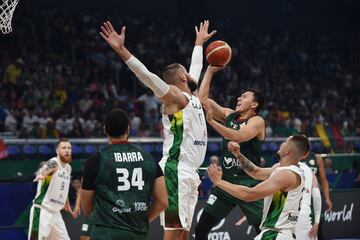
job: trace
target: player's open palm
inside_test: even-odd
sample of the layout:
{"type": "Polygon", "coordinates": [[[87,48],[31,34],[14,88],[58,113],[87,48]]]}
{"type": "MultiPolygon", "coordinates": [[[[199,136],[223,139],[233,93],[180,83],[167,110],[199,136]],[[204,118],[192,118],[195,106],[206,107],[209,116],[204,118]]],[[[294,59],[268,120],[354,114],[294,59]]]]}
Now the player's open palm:
{"type": "Polygon", "coordinates": [[[203,21],[205,22],[201,22],[199,27],[197,26],[195,26],[196,38],[196,46],[197,44],[201,44],[201,45],[210,39],[210,38],[218,31],[214,30],[210,33],[208,33],[209,25],[209,21],[207,20],[203,21]]]}
{"type": "Polygon", "coordinates": [[[108,20],[106,23],[105,21],[101,27],[101,31],[100,34],[107,43],[116,51],[120,50],[123,46],[124,48],[125,36],[125,32],[126,28],[124,25],[121,29],[121,31],[119,35],[114,29],[112,25],[108,20]]]}

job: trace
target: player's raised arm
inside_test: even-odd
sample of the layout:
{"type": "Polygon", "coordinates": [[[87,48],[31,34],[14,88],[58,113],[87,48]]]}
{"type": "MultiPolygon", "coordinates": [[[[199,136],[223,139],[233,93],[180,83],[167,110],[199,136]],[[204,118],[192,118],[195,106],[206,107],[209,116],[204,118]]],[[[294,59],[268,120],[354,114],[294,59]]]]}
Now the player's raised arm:
{"type": "Polygon", "coordinates": [[[199,96],[200,100],[204,106],[207,111],[211,111],[214,119],[221,122],[225,122],[226,118],[230,113],[234,112],[235,111],[229,108],[225,108],[221,106],[212,99],[209,98],[210,87],[213,76],[216,72],[224,68],[222,67],[217,67],[209,65],[206,71],[200,86],[199,92],[199,96]]]}
{"type": "Polygon", "coordinates": [[[269,178],[274,169],[280,165],[278,163],[273,166],[274,167],[268,168],[261,168],[257,166],[245,157],[240,151],[240,147],[238,143],[234,142],[229,142],[228,144],[228,148],[239,161],[243,170],[250,176],[255,179],[261,180],[265,180],[269,178]]]}
{"type": "Polygon", "coordinates": [[[133,56],[125,46],[125,26],[122,27],[120,34],[115,31],[111,23],[108,21],[103,23],[100,34],[107,43],[117,52],[121,59],[125,62],[132,72],[136,75],[139,80],[152,90],[157,97],[169,108],[174,108],[177,110],[179,110],[185,106],[189,102],[177,87],[171,86],[166,83],[156,75],[149,71],[144,64],[140,62],[137,58],[133,56]]]}
{"type": "Polygon", "coordinates": [[[197,83],[198,83],[202,69],[203,65],[203,44],[211,38],[218,31],[214,30],[210,33],[208,33],[209,26],[209,22],[210,21],[206,20],[205,21],[200,23],[199,27],[195,25],[195,30],[196,36],[195,45],[192,54],[191,63],[189,71],[189,74],[193,77],[196,82],[197,83]]]}
{"type": "Polygon", "coordinates": [[[56,160],[52,159],[51,159],[47,161],[40,167],[40,168],[35,179],[32,181],[36,182],[40,180],[42,180],[46,177],[52,174],[57,170],[58,166],[58,162],[56,160]]]}

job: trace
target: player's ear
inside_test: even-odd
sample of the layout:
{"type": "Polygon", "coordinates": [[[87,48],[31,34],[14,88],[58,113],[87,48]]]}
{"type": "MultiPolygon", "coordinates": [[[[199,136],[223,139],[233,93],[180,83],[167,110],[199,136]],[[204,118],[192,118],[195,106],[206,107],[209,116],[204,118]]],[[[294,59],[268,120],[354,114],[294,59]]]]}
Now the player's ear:
{"type": "Polygon", "coordinates": [[[184,73],[180,73],[179,77],[181,81],[187,81],[187,77],[184,73]]]}
{"type": "Polygon", "coordinates": [[[256,109],[258,106],[259,105],[257,101],[256,103],[255,100],[251,105],[255,112],[256,110],[256,109]]]}

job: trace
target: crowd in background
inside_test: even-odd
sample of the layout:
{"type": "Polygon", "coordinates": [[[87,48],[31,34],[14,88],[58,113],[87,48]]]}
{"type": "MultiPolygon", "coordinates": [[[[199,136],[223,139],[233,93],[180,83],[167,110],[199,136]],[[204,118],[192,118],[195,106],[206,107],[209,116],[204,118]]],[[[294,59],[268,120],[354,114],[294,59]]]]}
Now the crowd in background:
{"type": "MultiPolygon", "coordinates": [[[[150,91],[146,90],[101,38],[98,32],[103,20],[93,16],[48,12],[29,15],[26,21],[17,23],[15,32],[0,40],[0,132],[9,132],[14,136],[21,138],[45,138],[72,137],[76,138],[103,137],[102,124],[105,113],[114,108],[120,107],[126,110],[131,118],[132,136],[143,137],[158,137],[162,135],[161,116],[159,110],[160,102],[150,91]]],[[[211,91],[212,98],[224,106],[234,108],[236,104],[236,99],[246,88],[256,88],[262,90],[268,100],[262,113],[266,121],[266,137],[283,137],[298,132],[304,132],[311,136],[317,136],[314,129],[315,123],[336,124],[343,136],[360,136],[360,54],[360,32],[335,33],[279,31],[275,32],[255,30],[237,25],[229,19],[210,21],[210,28],[220,32],[213,38],[227,41],[232,47],[233,58],[229,66],[215,75],[211,91]]],[[[195,36],[194,27],[198,23],[190,19],[164,21],[160,19],[134,18],[118,19],[112,19],[118,29],[123,24],[127,24],[127,34],[126,45],[149,69],[160,76],[166,65],[177,61],[188,68],[195,36]]],[[[211,130],[209,135],[216,136],[211,130]]]]}

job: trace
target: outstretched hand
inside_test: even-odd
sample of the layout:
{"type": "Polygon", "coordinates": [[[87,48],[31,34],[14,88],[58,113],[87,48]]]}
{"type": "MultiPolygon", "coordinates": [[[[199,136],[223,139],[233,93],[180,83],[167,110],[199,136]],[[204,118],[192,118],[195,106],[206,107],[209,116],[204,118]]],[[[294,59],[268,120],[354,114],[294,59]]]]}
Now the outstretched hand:
{"type": "Polygon", "coordinates": [[[124,25],[121,29],[121,31],[119,35],[114,29],[112,25],[109,21],[106,21],[106,23],[105,21],[101,27],[101,31],[100,34],[105,41],[117,52],[123,48],[124,47],[125,39],[125,32],[126,28],[124,25]]]}
{"type": "Polygon", "coordinates": [[[33,182],[37,182],[41,180],[45,179],[46,176],[45,176],[40,173],[39,173],[33,181],[33,182]]]}
{"type": "Polygon", "coordinates": [[[197,26],[195,26],[196,38],[195,45],[201,45],[202,47],[203,43],[204,43],[209,40],[212,36],[216,34],[217,32],[218,31],[214,30],[210,33],[208,33],[209,25],[209,21],[207,20],[203,21],[205,22],[201,22],[199,27],[197,26]]]}

